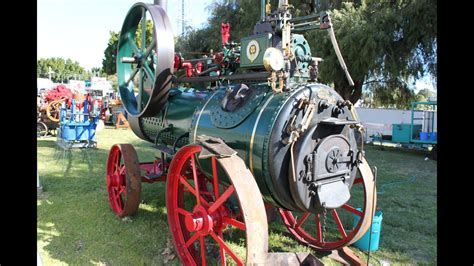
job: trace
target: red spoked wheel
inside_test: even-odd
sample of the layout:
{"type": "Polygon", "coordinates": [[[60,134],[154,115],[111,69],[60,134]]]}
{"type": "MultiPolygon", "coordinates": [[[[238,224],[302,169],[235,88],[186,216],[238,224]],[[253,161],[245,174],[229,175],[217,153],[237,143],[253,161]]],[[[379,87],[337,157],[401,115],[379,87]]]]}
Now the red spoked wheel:
{"type": "Polygon", "coordinates": [[[132,145],[128,144],[116,144],[110,149],[107,165],[106,181],[110,207],[120,217],[129,216],[135,214],[139,206],[141,189],[141,181],[140,168],[136,152],[132,145]]]}
{"type": "Polygon", "coordinates": [[[212,167],[212,177],[208,178],[201,173],[197,165],[197,154],[201,152],[202,146],[190,145],[182,148],[177,152],[170,165],[167,181],[166,200],[170,228],[177,253],[184,265],[226,265],[227,261],[240,265],[265,258],[268,248],[268,231],[262,198],[255,200],[255,191],[260,192],[253,177],[248,182],[249,172],[241,158],[220,158],[212,157],[207,159],[212,167]],[[235,229],[246,234],[247,254],[238,249],[228,234],[231,229],[235,229]],[[229,186],[220,184],[222,177],[217,176],[222,168],[230,182],[229,186]],[[239,166],[243,166],[248,173],[235,171],[239,166]],[[253,218],[252,225],[248,226],[246,222],[253,218]],[[230,169],[231,163],[236,168],[230,169]],[[256,254],[249,255],[249,250],[256,254]],[[260,211],[259,215],[253,213],[260,211]],[[240,172],[239,176],[235,177],[240,172]]]}
{"type": "Polygon", "coordinates": [[[287,210],[279,209],[280,214],[284,224],[292,235],[300,242],[313,248],[324,251],[328,251],[336,249],[352,244],[361,238],[368,229],[375,211],[376,193],[374,193],[374,181],[372,172],[364,158],[359,168],[360,177],[355,179],[351,192],[351,200],[339,208],[335,209],[326,209],[326,214],[322,213],[300,213],[297,215],[292,212],[287,210]],[[358,217],[358,221],[355,225],[355,217],[358,217]],[[359,211],[358,206],[363,207],[359,211]]]}

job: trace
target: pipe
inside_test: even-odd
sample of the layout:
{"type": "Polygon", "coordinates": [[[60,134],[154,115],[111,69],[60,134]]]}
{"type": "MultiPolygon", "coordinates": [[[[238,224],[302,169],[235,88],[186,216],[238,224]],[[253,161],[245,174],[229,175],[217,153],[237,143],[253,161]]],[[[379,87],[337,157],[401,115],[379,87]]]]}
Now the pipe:
{"type": "Polygon", "coordinates": [[[169,1],[165,0],[154,0],[154,4],[156,5],[160,5],[167,13],[167,2],[169,1]]]}
{"type": "Polygon", "coordinates": [[[261,21],[265,21],[265,0],[261,0],[260,3],[261,1],[261,21]]]}

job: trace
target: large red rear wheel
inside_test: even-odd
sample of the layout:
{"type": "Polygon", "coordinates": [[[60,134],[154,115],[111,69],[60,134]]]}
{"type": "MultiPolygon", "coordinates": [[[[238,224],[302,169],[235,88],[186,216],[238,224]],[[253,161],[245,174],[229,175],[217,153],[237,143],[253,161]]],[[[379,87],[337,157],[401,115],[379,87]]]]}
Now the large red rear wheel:
{"type": "Polygon", "coordinates": [[[287,210],[279,209],[282,220],[289,231],[298,241],[315,249],[326,251],[337,249],[341,247],[349,245],[355,242],[363,236],[369,227],[375,210],[376,194],[373,189],[375,185],[372,172],[364,158],[359,168],[361,176],[356,178],[351,191],[352,197],[350,201],[339,208],[333,209],[327,209],[322,213],[308,213],[310,212],[296,214],[287,210]],[[355,225],[354,217],[358,217],[358,221],[355,225]],[[363,207],[359,209],[356,207],[363,207]]]}
{"type": "Polygon", "coordinates": [[[202,146],[190,145],[182,148],[177,152],[170,165],[167,181],[166,200],[169,225],[177,252],[184,265],[226,265],[227,260],[241,266],[249,262],[262,260],[266,258],[268,246],[267,238],[268,232],[263,202],[258,191],[257,185],[243,161],[236,156],[218,159],[214,157],[209,158],[212,169],[212,177],[208,178],[200,171],[197,165],[197,155],[201,152],[202,146]],[[230,229],[237,229],[236,235],[246,234],[247,254],[235,248],[235,244],[230,241],[229,233],[230,229]],[[218,173],[221,166],[230,181],[230,185],[222,185],[218,173]],[[240,166],[244,166],[243,172],[233,171],[240,166]],[[235,169],[230,169],[229,164],[235,165],[235,169]],[[252,218],[252,224],[247,226],[252,218]],[[233,175],[240,173],[237,178],[233,175]],[[255,195],[260,198],[255,199],[255,195]]]}
{"type": "Polygon", "coordinates": [[[140,201],[141,183],[140,168],[136,152],[132,145],[128,144],[116,144],[110,149],[107,165],[106,181],[110,207],[119,217],[129,216],[135,214],[139,206],[140,201]]]}

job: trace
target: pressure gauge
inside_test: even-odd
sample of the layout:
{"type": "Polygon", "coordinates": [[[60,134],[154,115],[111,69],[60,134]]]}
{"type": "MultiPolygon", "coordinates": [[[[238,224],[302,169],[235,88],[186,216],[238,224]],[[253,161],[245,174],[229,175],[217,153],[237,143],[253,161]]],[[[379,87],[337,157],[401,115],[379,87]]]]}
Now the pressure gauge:
{"type": "Polygon", "coordinates": [[[283,54],[279,49],[272,47],[270,47],[266,49],[266,50],[263,57],[263,62],[264,66],[267,71],[278,71],[282,69],[284,65],[284,59],[283,54]]]}

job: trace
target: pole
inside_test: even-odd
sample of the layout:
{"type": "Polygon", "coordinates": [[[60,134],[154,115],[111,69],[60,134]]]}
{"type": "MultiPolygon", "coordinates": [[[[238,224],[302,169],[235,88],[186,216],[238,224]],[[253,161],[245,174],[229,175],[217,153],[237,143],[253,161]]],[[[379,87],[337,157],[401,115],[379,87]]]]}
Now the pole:
{"type": "Polygon", "coordinates": [[[264,21],[265,19],[265,0],[261,0],[260,3],[261,1],[261,21],[264,21]]]}

